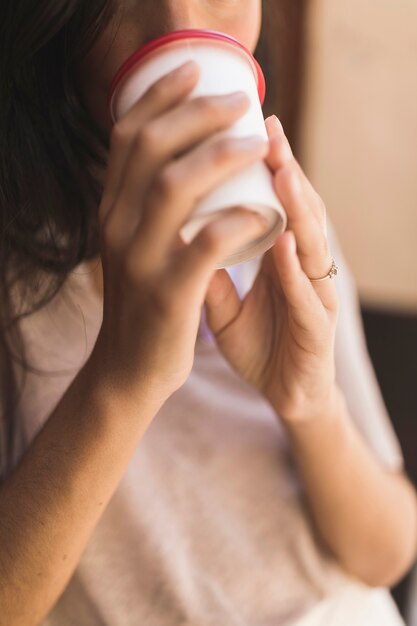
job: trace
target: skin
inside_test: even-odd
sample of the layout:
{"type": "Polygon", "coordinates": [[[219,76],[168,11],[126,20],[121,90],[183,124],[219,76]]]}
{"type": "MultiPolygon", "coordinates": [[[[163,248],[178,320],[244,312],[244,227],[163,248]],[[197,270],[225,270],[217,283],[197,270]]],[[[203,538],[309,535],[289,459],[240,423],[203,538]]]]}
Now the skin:
{"type": "MultiPolygon", "coordinates": [[[[294,158],[279,122],[273,116],[265,121],[270,142],[250,147],[246,141],[203,146],[203,139],[235,122],[246,110],[248,103],[226,102],[226,98],[183,102],[199,78],[196,66],[187,76],[166,76],[110,130],[110,149],[107,169],[103,173],[104,191],[98,210],[101,239],[101,258],[95,264],[103,294],[103,323],[92,353],[0,491],[0,625],[29,626],[42,622],[64,590],[101,515],[149,425],[167,398],[186,381],[191,371],[202,304],[206,305],[209,323],[220,349],[238,373],[269,400],[287,429],[317,529],[344,568],[371,585],[392,584],[405,573],[416,554],[417,521],[415,491],[401,471],[389,472],[380,464],[354,427],[341,391],[335,386],[334,339],[339,305],[333,281],[311,284],[308,278],[326,275],[332,260],[326,237],[326,208],[294,158]],[[264,157],[272,173],[276,191],[288,213],[289,229],[264,256],[260,274],[242,303],[226,271],[214,269],[216,261],[264,230],[254,215],[238,209],[203,229],[189,246],[178,245],[177,232],[192,210],[199,193],[209,190],[234,171],[264,157]]],[[[79,70],[85,101],[104,125],[106,92],[116,68],[137,46],[171,29],[206,27],[224,31],[238,37],[253,51],[259,31],[260,3],[253,0],[166,0],[159,3],[157,14],[151,10],[153,0],[125,3],[127,7],[115,39],[111,24],[79,70]]]]}
{"type": "Polygon", "coordinates": [[[135,50],[155,37],[163,35],[171,31],[190,28],[202,28],[222,31],[241,41],[252,53],[255,49],[260,33],[262,17],[261,2],[257,0],[210,0],[190,2],[189,0],[167,1],[158,2],[158,11],[155,11],[155,0],[141,0],[140,4],[135,0],[124,0],[120,2],[119,10],[88,55],[79,66],[78,71],[79,82],[86,106],[100,125],[110,133],[111,127],[106,108],[106,96],[113,77],[120,66],[135,50]]]}
{"type": "MultiPolygon", "coordinates": [[[[347,569],[371,584],[390,584],[412,561],[416,548],[416,504],[413,488],[404,475],[389,473],[381,467],[353,427],[341,390],[335,384],[334,340],[339,306],[334,280],[311,284],[308,277],[322,277],[328,273],[332,258],[326,236],[326,208],[294,157],[279,120],[274,115],[265,121],[270,142],[265,160],[273,174],[276,191],[287,213],[288,229],[264,255],[259,273],[250,292],[241,300],[228,273],[223,269],[213,273],[204,298],[208,322],[220,350],[240,376],[268,399],[287,428],[306,488],[314,518],[324,540],[347,569]],[[339,474],[334,468],[339,466],[331,453],[348,445],[345,462],[339,474]],[[395,501],[399,507],[381,525],[380,514],[395,501]],[[374,493],[375,509],[369,502],[367,493],[374,493]],[[353,510],[357,511],[357,525],[351,523],[353,510]],[[329,443],[326,456],[321,453],[326,439],[329,443]],[[351,489],[345,490],[348,476],[351,489]],[[409,521],[404,521],[405,510],[409,521]]],[[[143,2],[141,10],[133,0],[126,3],[116,34],[111,26],[88,57],[80,74],[89,111],[110,131],[104,96],[118,67],[138,47],[156,35],[183,28],[209,28],[225,32],[237,38],[251,51],[255,50],[261,28],[261,3],[257,0],[233,0],[229,3],[192,1],[160,2],[158,13],[151,11],[149,2],[143,2]]],[[[99,291],[103,288],[101,270],[96,273],[99,291]]]]}

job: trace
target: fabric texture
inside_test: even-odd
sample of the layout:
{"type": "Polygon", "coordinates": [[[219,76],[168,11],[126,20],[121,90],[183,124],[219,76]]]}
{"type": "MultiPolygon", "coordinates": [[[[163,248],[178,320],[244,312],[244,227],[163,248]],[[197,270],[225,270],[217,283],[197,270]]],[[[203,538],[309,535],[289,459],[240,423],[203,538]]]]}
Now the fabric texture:
{"type": "MultiPolygon", "coordinates": [[[[43,626],[272,626],[361,625],[396,626],[402,622],[387,589],[371,590],[346,574],[316,536],[283,425],[268,402],[234,372],[218,350],[207,326],[203,310],[192,373],[184,385],[165,402],[147,430],[90,539],[72,579],[43,626]],[[370,614],[380,615],[383,611],[385,621],[371,621],[370,614]],[[333,611],[331,622],[320,611],[333,611]]],[[[74,271],[60,295],[39,312],[21,322],[30,363],[51,372],[47,375],[29,374],[16,417],[28,445],[52,411],[91,352],[102,321],[102,301],[92,288],[91,278],[83,263],[74,271]]],[[[367,354],[355,287],[331,225],[328,238],[340,273],[335,279],[341,303],[336,342],[337,379],[345,394],[354,422],[384,467],[394,471],[402,467],[402,455],[367,354]]],[[[262,259],[258,258],[228,269],[242,297],[250,289],[262,259]]]]}

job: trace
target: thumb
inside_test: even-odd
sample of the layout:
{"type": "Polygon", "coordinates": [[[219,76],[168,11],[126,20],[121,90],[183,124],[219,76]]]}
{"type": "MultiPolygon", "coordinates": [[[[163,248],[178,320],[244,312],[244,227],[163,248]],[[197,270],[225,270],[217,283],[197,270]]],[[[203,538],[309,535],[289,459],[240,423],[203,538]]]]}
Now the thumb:
{"type": "Polygon", "coordinates": [[[210,330],[215,336],[221,332],[235,320],[241,309],[241,300],[234,284],[228,272],[224,269],[220,269],[215,272],[212,278],[207,289],[205,298],[206,318],[207,324],[210,330]]]}

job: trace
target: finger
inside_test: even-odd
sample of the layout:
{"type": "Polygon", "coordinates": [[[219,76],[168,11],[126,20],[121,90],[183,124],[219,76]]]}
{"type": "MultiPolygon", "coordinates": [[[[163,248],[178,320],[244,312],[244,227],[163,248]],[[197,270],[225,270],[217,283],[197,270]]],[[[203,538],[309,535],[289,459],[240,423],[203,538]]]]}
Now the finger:
{"type": "Polygon", "coordinates": [[[274,259],[273,252],[274,246],[267,250],[263,256],[260,267],[256,280],[263,275],[267,275],[270,279],[272,284],[278,295],[281,300],[285,299],[285,298],[280,281],[279,275],[276,268],[276,263],[274,259]]]}
{"type": "Polygon", "coordinates": [[[155,82],[138,101],[113,127],[110,138],[110,147],[106,181],[103,192],[103,196],[99,212],[101,220],[105,218],[114,200],[117,196],[122,179],[122,175],[136,134],[148,121],[160,115],[183,100],[191,91],[196,84],[199,73],[198,65],[192,61],[184,64],[155,82]]]}
{"type": "Polygon", "coordinates": [[[156,145],[161,149],[157,156],[166,157],[175,155],[229,126],[246,112],[250,104],[249,99],[245,93],[239,91],[226,94],[196,97],[183,103],[183,104],[168,111],[153,120],[147,127],[147,132],[152,139],[151,143],[156,145]]]}
{"type": "Polygon", "coordinates": [[[170,164],[163,170],[146,201],[149,206],[140,223],[135,237],[131,244],[137,251],[142,263],[153,265],[164,264],[174,239],[184,222],[190,215],[198,200],[238,171],[264,156],[268,146],[262,138],[256,137],[253,142],[248,138],[223,138],[209,144],[202,144],[182,158],[170,164]]]}
{"type": "Polygon", "coordinates": [[[225,330],[237,317],[241,311],[242,303],[236,288],[228,272],[224,269],[220,269],[215,272],[210,281],[205,297],[206,319],[211,332],[216,336],[225,330]]]}
{"type": "MultiPolygon", "coordinates": [[[[291,323],[295,325],[293,329],[301,339],[303,348],[317,354],[321,348],[328,351],[329,331],[329,322],[326,309],[322,305],[322,301],[302,269],[297,254],[295,237],[293,232],[288,230],[277,238],[273,252],[281,284],[288,304],[291,323]]],[[[337,312],[337,304],[336,299],[332,304],[332,310],[337,312]]]]}
{"type": "MultiPolygon", "coordinates": [[[[330,269],[332,260],[327,239],[312,211],[310,202],[303,188],[298,172],[289,164],[279,169],[275,176],[275,184],[276,190],[286,212],[288,220],[288,229],[293,231],[297,242],[297,250],[303,270],[309,278],[317,278],[325,276],[330,269]]],[[[321,290],[329,290],[328,281],[314,284],[321,290]]]]}
{"type": "Polygon", "coordinates": [[[281,168],[289,164],[297,171],[305,194],[309,200],[313,213],[326,234],[327,234],[325,205],[309,180],[305,175],[300,165],[294,157],[288,140],[285,134],[281,123],[277,117],[274,115],[266,119],[265,123],[270,144],[270,149],[265,161],[274,175],[281,168]]]}
{"type": "Polygon", "coordinates": [[[143,127],[136,137],[134,146],[130,154],[123,181],[123,186],[117,200],[119,206],[118,211],[121,223],[131,231],[142,221],[146,220],[146,213],[153,210],[148,200],[141,212],[139,209],[148,190],[153,184],[156,173],[168,162],[186,150],[217,132],[226,128],[244,114],[248,107],[249,101],[246,96],[242,99],[236,94],[196,98],[166,113],[143,127]]]}
{"type": "Polygon", "coordinates": [[[274,115],[269,117],[265,120],[265,124],[270,144],[270,150],[265,160],[268,166],[272,169],[273,173],[288,162],[294,158],[292,150],[289,143],[286,139],[282,125],[279,119],[274,115]]]}
{"type": "Polygon", "coordinates": [[[215,265],[238,248],[246,244],[251,240],[259,236],[265,230],[265,226],[261,225],[256,215],[246,210],[235,209],[228,212],[226,216],[211,223],[200,231],[192,242],[181,251],[172,263],[169,274],[169,280],[175,290],[182,291],[185,297],[188,292],[193,293],[197,291],[203,303],[210,280],[216,270],[215,265]]]}

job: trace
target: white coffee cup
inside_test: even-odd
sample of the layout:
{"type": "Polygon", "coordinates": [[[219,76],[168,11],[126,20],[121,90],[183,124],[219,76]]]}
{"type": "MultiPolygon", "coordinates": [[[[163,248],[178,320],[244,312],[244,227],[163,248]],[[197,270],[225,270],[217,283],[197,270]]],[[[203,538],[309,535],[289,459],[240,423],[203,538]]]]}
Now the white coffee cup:
{"type": "MultiPolygon", "coordinates": [[[[200,67],[199,82],[185,99],[191,99],[199,96],[227,94],[236,91],[244,91],[250,99],[250,105],[245,114],[229,127],[212,135],[206,142],[216,141],[220,136],[243,137],[258,135],[268,141],[262,109],[265,93],[265,81],[261,68],[249,50],[233,37],[218,31],[190,29],[172,32],[152,40],[140,48],[125,61],[114,77],[108,95],[109,112],[113,123],[120,119],[157,80],[192,58],[200,67]]],[[[277,237],[286,229],[287,217],[274,189],[272,175],[263,159],[259,159],[230,177],[213,190],[201,198],[192,214],[179,231],[180,236],[185,243],[189,243],[204,226],[219,217],[219,212],[235,207],[246,208],[261,214],[268,220],[268,227],[264,233],[236,250],[217,264],[215,268],[222,268],[249,260],[263,253],[272,247],[277,237]]]]}

